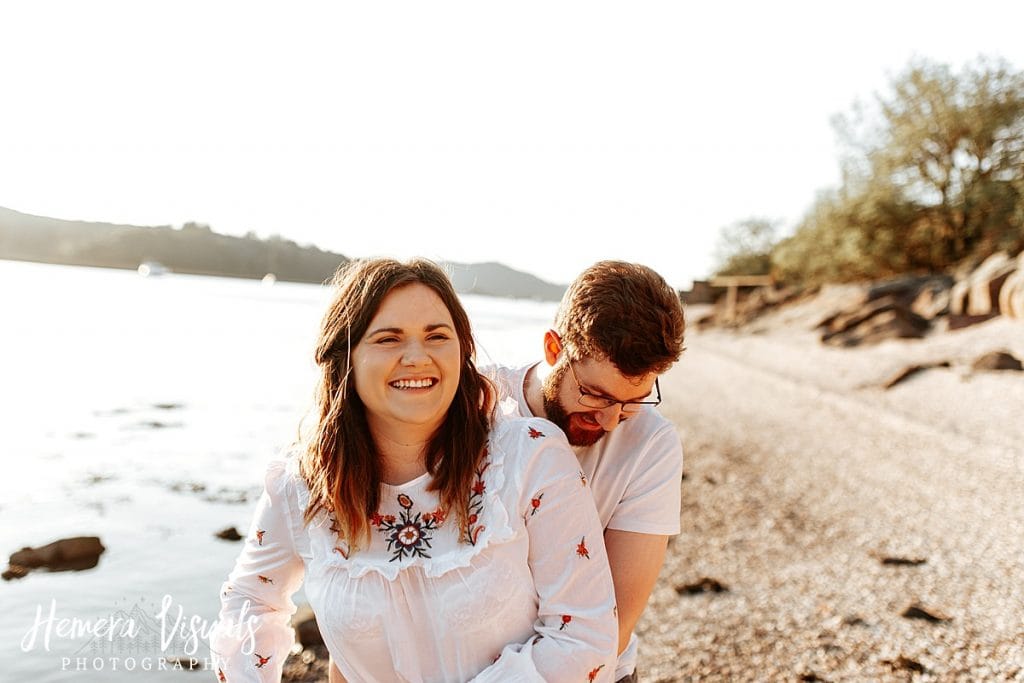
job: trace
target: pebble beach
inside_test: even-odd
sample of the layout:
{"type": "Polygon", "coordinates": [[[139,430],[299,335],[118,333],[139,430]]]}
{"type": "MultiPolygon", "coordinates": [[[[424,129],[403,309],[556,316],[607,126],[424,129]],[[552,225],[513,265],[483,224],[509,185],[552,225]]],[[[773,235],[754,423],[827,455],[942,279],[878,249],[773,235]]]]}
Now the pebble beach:
{"type": "Polygon", "coordinates": [[[640,625],[640,681],[935,681],[1024,680],[1024,419],[1024,373],[971,369],[972,359],[998,349],[1024,359],[1024,322],[998,318],[957,331],[937,330],[922,340],[892,340],[854,350],[823,346],[813,326],[828,313],[828,302],[821,298],[781,309],[735,331],[690,329],[685,357],[663,380],[663,413],[679,426],[686,452],[681,534],[672,541],[662,574],[640,625]],[[906,367],[940,361],[950,365],[920,372],[886,390],[887,382],[906,367]]]}

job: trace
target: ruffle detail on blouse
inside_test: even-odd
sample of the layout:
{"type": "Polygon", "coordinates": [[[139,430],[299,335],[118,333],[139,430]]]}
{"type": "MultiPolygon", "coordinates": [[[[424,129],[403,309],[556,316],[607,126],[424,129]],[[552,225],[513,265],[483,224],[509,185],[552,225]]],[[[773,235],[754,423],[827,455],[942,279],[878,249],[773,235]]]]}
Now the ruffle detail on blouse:
{"type": "MultiPolygon", "coordinates": [[[[486,466],[480,476],[485,485],[481,510],[473,527],[482,527],[476,535],[474,544],[460,542],[455,549],[436,557],[412,557],[392,562],[388,556],[370,556],[366,550],[351,551],[332,529],[331,518],[325,513],[318,514],[305,529],[315,565],[346,570],[351,578],[358,578],[375,571],[388,581],[396,580],[400,572],[412,567],[421,567],[426,577],[434,578],[454,570],[470,566],[475,557],[490,545],[508,542],[517,535],[511,524],[511,518],[502,494],[506,479],[505,468],[505,452],[498,437],[501,427],[500,421],[492,431],[485,460],[486,466]]],[[[309,498],[309,491],[300,481],[299,501],[304,511],[309,498]]],[[[451,515],[449,524],[458,524],[455,515],[451,515]]]]}

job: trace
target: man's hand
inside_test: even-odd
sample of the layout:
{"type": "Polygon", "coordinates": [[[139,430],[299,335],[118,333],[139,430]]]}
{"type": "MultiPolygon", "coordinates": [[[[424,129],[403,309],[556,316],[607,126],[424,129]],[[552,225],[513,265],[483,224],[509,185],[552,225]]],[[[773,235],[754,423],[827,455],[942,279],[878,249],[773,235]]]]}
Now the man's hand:
{"type": "Polygon", "coordinates": [[[619,650],[620,655],[628,645],[631,634],[647,603],[663,564],[669,536],[646,534],[607,529],[604,536],[615,592],[619,625],[619,650]]]}

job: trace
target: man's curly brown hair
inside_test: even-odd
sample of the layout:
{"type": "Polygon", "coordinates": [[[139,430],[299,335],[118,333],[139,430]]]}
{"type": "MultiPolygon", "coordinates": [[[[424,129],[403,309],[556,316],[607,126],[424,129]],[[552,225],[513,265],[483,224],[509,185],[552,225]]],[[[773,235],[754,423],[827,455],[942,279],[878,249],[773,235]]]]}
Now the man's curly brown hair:
{"type": "Polygon", "coordinates": [[[658,273],[643,265],[618,261],[600,261],[582,272],[568,288],[560,304],[555,320],[555,330],[568,347],[573,358],[591,357],[610,360],[622,374],[628,377],[640,377],[649,373],[662,374],[678,361],[684,348],[685,319],[680,297],[658,273]]]}

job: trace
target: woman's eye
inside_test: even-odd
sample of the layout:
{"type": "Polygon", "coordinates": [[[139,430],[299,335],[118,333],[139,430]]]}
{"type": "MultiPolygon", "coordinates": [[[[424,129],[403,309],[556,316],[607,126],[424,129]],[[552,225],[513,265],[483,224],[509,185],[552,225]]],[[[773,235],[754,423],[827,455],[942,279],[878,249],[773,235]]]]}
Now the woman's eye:
{"type": "Polygon", "coordinates": [[[428,337],[429,340],[434,341],[445,341],[449,339],[448,335],[442,334],[435,334],[428,337]]]}
{"type": "Polygon", "coordinates": [[[380,344],[393,343],[398,341],[397,337],[385,337],[377,339],[375,343],[380,344]]]}

